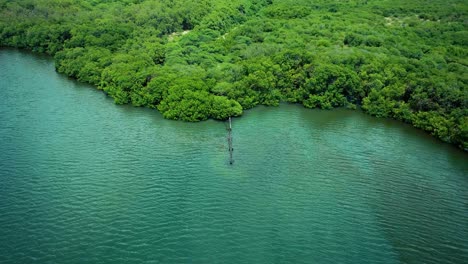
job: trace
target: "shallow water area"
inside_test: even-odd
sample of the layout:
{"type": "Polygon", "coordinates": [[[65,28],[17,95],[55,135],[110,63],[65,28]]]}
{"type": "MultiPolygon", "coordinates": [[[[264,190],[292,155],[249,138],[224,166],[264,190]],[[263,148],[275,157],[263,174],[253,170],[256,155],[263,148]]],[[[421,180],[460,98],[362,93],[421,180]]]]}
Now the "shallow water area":
{"type": "Polygon", "coordinates": [[[331,111],[310,110],[294,105],[283,105],[276,108],[258,107],[233,120],[234,165],[229,165],[226,124],[218,121],[191,123],[166,120],[155,110],[116,105],[100,91],[57,74],[50,58],[4,48],[0,56],[0,263],[342,263],[462,263],[468,259],[468,155],[455,147],[441,142],[416,129],[396,121],[373,118],[360,112],[340,109],[331,111]]]}

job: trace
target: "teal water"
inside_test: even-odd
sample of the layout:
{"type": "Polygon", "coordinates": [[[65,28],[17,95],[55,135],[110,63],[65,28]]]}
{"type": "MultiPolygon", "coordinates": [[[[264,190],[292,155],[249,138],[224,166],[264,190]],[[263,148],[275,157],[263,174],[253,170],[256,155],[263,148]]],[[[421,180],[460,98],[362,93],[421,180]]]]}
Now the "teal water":
{"type": "Polygon", "coordinates": [[[468,256],[468,155],[452,146],[440,142],[417,130],[398,122],[373,118],[356,111],[318,111],[290,105],[273,108],[259,107],[234,120],[234,165],[229,166],[225,122],[209,121],[194,124],[164,120],[157,111],[116,105],[101,92],[55,73],[52,59],[13,50],[0,50],[0,263],[458,263],[466,263],[468,256]]]}

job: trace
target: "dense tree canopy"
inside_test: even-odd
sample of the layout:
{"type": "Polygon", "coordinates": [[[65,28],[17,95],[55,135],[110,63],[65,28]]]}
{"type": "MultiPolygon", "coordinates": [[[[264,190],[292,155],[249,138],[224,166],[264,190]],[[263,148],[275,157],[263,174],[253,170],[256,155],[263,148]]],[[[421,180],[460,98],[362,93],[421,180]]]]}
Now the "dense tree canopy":
{"type": "Polygon", "coordinates": [[[259,105],[277,105],[283,101],[302,104],[309,108],[360,107],[371,115],[394,118],[418,127],[445,141],[468,149],[468,53],[467,3],[462,0],[413,0],[380,1],[376,0],[235,0],[231,1],[209,0],[89,0],[82,1],[61,0],[0,0],[0,45],[30,49],[54,55],[57,71],[94,85],[115,99],[117,103],[156,108],[167,118],[195,121],[211,118],[220,119],[241,115],[243,110],[259,105]]]}

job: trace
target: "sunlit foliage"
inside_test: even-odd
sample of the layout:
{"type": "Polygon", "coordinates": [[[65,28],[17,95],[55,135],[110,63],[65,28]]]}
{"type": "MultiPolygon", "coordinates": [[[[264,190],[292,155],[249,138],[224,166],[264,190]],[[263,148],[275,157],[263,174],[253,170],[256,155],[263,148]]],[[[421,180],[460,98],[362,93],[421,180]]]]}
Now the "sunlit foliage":
{"type": "Polygon", "coordinates": [[[259,105],[277,105],[281,102],[299,103],[311,108],[360,107],[370,115],[393,118],[412,124],[443,140],[468,150],[468,51],[467,4],[464,0],[432,1],[422,0],[406,1],[352,0],[346,1],[328,0],[235,0],[231,1],[209,0],[135,0],[118,1],[28,0],[14,1],[0,0],[0,45],[24,48],[51,54],[55,57],[57,71],[94,85],[115,99],[117,103],[156,108],[167,118],[195,121],[241,115],[243,110],[259,105]]]}

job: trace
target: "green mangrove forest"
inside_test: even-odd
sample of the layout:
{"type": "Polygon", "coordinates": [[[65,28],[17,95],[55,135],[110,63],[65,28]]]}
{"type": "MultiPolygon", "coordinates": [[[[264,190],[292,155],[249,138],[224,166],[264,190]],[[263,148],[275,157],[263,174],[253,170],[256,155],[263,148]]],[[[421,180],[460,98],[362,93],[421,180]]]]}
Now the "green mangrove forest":
{"type": "Polygon", "coordinates": [[[468,150],[468,21],[468,3],[464,0],[340,0],[85,0],[0,0],[0,46],[22,48],[54,56],[57,71],[83,82],[92,84],[113,98],[116,103],[157,108],[165,118],[192,121],[240,116],[244,110],[259,105],[275,106],[282,102],[298,103],[310,108],[330,109],[337,107],[360,108],[371,115],[397,119],[424,130],[436,137],[464,149],[468,150]]]}

